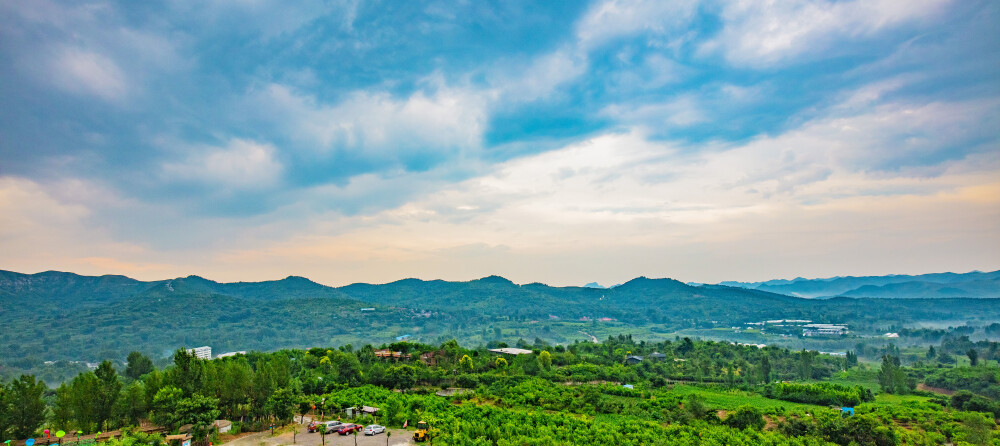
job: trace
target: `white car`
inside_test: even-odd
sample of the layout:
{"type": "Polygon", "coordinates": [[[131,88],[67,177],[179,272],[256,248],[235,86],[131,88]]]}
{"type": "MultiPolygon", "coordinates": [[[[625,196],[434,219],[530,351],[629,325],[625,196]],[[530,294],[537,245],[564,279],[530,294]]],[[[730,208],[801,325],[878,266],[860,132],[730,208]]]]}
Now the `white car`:
{"type": "Polygon", "coordinates": [[[380,425],[370,425],[365,427],[363,431],[364,435],[374,435],[385,432],[385,427],[380,425]]]}

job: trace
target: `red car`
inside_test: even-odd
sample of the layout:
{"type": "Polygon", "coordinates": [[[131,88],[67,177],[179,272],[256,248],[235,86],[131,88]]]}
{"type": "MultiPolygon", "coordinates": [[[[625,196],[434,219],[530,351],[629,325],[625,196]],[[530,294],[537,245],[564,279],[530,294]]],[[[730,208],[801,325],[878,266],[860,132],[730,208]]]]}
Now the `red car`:
{"type": "Polygon", "coordinates": [[[357,424],[346,424],[341,426],[337,431],[341,435],[346,435],[350,433],[362,430],[364,426],[357,424]]]}

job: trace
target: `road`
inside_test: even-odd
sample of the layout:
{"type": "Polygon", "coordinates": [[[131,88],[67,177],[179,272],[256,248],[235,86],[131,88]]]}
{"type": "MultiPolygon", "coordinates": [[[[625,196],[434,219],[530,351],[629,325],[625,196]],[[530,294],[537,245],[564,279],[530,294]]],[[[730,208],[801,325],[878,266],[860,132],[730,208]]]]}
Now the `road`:
{"type": "MultiPolygon", "coordinates": [[[[225,446],[286,446],[290,445],[311,446],[324,446],[323,436],[317,433],[308,433],[304,425],[300,425],[300,432],[296,435],[294,444],[292,432],[288,432],[271,437],[269,431],[262,432],[237,439],[225,444],[225,446]]],[[[393,434],[389,438],[385,433],[372,436],[365,436],[360,433],[356,436],[358,446],[388,446],[411,445],[416,444],[412,439],[412,431],[401,429],[387,429],[393,434]]],[[[325,446],[355,446],[355,439],[353,435],[342,436],[335,433],[325,435],[325,446]]]]}

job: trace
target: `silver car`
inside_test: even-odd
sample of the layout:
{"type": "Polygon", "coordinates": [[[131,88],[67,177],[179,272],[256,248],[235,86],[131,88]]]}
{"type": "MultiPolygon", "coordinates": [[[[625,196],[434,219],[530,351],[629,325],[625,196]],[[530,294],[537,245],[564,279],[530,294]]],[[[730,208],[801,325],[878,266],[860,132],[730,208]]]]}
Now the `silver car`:
{"type": "Polygon", "coordinates": [[[365,427],[363,431],[364,435],[374,435],[385,432],[385,427],[380,425],[370,425],[365,427]]]}
{"type": "Polygon", "coordinates": [[[343,423],[340,421],[326,421],[325,423],[324,421],[325,427],[325,433],[329,434],[337,431],[343,423]]]}

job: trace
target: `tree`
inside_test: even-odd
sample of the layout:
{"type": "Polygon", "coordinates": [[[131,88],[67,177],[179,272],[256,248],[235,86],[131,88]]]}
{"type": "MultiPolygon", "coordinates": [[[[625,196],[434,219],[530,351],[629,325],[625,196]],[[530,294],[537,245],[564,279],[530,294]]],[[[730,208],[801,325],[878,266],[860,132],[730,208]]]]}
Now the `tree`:
{"type": "Polygon", "coordinates": [[[115,410],[115,417],[120,420],[124,425],[137,426],[141,418],[145,418],[148,412],[145,400],[145,390],[142,381],[137,381],[128,385],[122,392],[115,410]]]}
{"type": "Polygon", "coordinates": [[[845,356],[846,360],[846,368],[849,368],[858,364],[858,358],[857,354],[852,351],[848,351],[845,356]]]}
{"type": "Polygon", "coordinates": [[[69,427],[70,423],[73,419],[73,400],[72,389],[68,383],[62,383],[56,390],[55,398],[52,407],[52,419],[57,429],[65,429],[69,427]]]}
{"type": "Polygon", "coordinates": [[[879,384],[884,392],[892,394],[906,394],[912,387],[905,373],[900,366],[900,362],[898,357],[887,355],[883,355],[881,368],[878,374],[879,384]]]}
{"type": "Polygon", "coordinates": [[[687,396],[685,400],[685,407],[689,413],[693,418],[700,419],[704,418],[709,411],[708,407],[706,405],[704,397],[694,393],[687,396]]]}
{"type": "Polygon", "coordinates": [[[539,353],[538,359],[539,365],[545,370],[550,370],[552,363],[552,355],[547,351],[543,351],[539,353]]]}
{"type": "Polygon", "coordinates": [[[198,389],[202,388],[204,375],[203,361],[199,360],[193,353],[183,349],[178,349],[174,355],[174,367],[167,370],[166,382],[175,387],[181,389],[185,397],[192,395],[198,389]]]}
{"type": "Polygon", "coordinates": [[[153,362],[150,358],[137,351],[134,351],[128,354],[126,368],[124,374],[124,376],[131,380],[138,380],[144,375],[149,373],[154,370],[153,362]]]}
{"type": "Polygon", "coordinates": [[[178,426],[179,418],[177,414],[178,405],[183,395],[183,391],[177,387],[167,386],[160,389],[156,394],[153,401],[153,406],[152,421],[162,426],[167,427],[168,431],[172,431],[178,426]]]}
{"type": "Polygon", "coordinates": [[[404,390],[412,388],[416,384],[417,374],[417,370],[414,366],[404,364],[391,367],[386,371],[386,378],[393,388],[404,390]]]}
{"type": "Polygon", "coordinates": [[[499,357],[497,358],[496,359],[495,364],[497,368],[502,369],[506,368],[508,366],[508,362],[505,358],[499,357]]]}
{"type": "Polygon", "coordinates": [[[467,355],[463,355],[459,362],[461,369],[471,373],[474,369],[474,364],[471,358],[467,355]]]}
{"type": "Polygon", "coordinates": [[[23,375],[10,383],[5,394],[5,399],[7,407],[7,422],[12,436],[19,439],[32,438],[37,430],[44,422],[46,418],[46,406],[42,398],[45,388],[44,382],[36,381],[34,376],[28,375],[23,375]]]}
{"type": "Polygon", "coordinates": [[[99,384],[99,380],[93,372],[86,372],[78,375],[72,381],[70,385],[70,394],[69,401],[71,405],[74,419],[77,426],[86,433],[94,432],[97,421],[97,409],[90,399],[98,392],[99,384]]]}
{"type": "Polygon", "coordinates": [[[10,410],[8,399],[9,393],[6,388],[0,380],[0,441],[5,441],[10,439],[7,435],[9,428],[9,408],[10,410]]]}
{"type": "Polygon", "coordinates": [[[964,442],[973,444],[982,445],[992,444],[992,431],[995,425],[992,419],[979,413],[964,413],[958,416],[962,422],[961,434],[962,432],[964,442]]]}
{"type": "Polygon", "coordinates": [[[105,360],[101,362],[95,371],[95,375],[98,379],[96,391],[92,397],[92,403],[95,408],[95,420],[97,423],[97,429],[102,430],[111,426],[104,426],[105,422],[111,419],[114,407],[120,395],[122,385],[118,378],[117,374],[110,361],[105,360]]]}
{"type": "Polygon", "coordinates": [[[975,367],[978,363],[978,354],[977,350],[973,349],[969,349],[966,354],[968,357],[970,361],[970,365],[975,367]]]}
{"type": "Polygon", "coordinates": [[[806,351],[804,348],[799,354],[799,359],[798,370],[800,379],[807,380],[812,379],[812,370],[813,356],[812,352],[806,351]]]}
{"type": "Polygon", "coordinates": [[[724,421],[725,425],[738,429],[748,429],[760,430],[766,425],[765,421],[760,410],[751,406],[745,405],[739,408],[733,413],[728,416],[724,421]]]}
{"type": "Polygon", "coordinates": [[[930,346],[927,353],[926,354],[926,358],[929,359],[934,359],[937,355],[937,354],[933,345],[931,346],[930,346]]]}
{"type": "Polygon", "coordinates": [[[299,396],[293,390],[286,388],[280,388],[272,394],[267,403],[267,408],[268,412],[283,424],[293,419],[293,409],[299,396]]]}
{"type": "Polygon", "coordinates": [[[218,400],[214,398],[206,397],[199,394],[195,394],[188,398],[184,398],[177,403],[177,416],[179,424],[192,424],[192,435],[196,438],[202,438],[207,432],[221,413],[217,408],[218,404],[218,400]]]}
{"type": "Polygon", "coordinates": [[[682,355],[685,355],[694,349],[694,343],[689,337],[685,337],[682,342],[677,348],[677,352],[682,355]]]}
{"type": "Polygon", "coordinates": [[[769,357],[765,352],[762,356],[760,368],[761,372],[762,379],[764,383],[770,383],[771,366],[769,357]]]}

